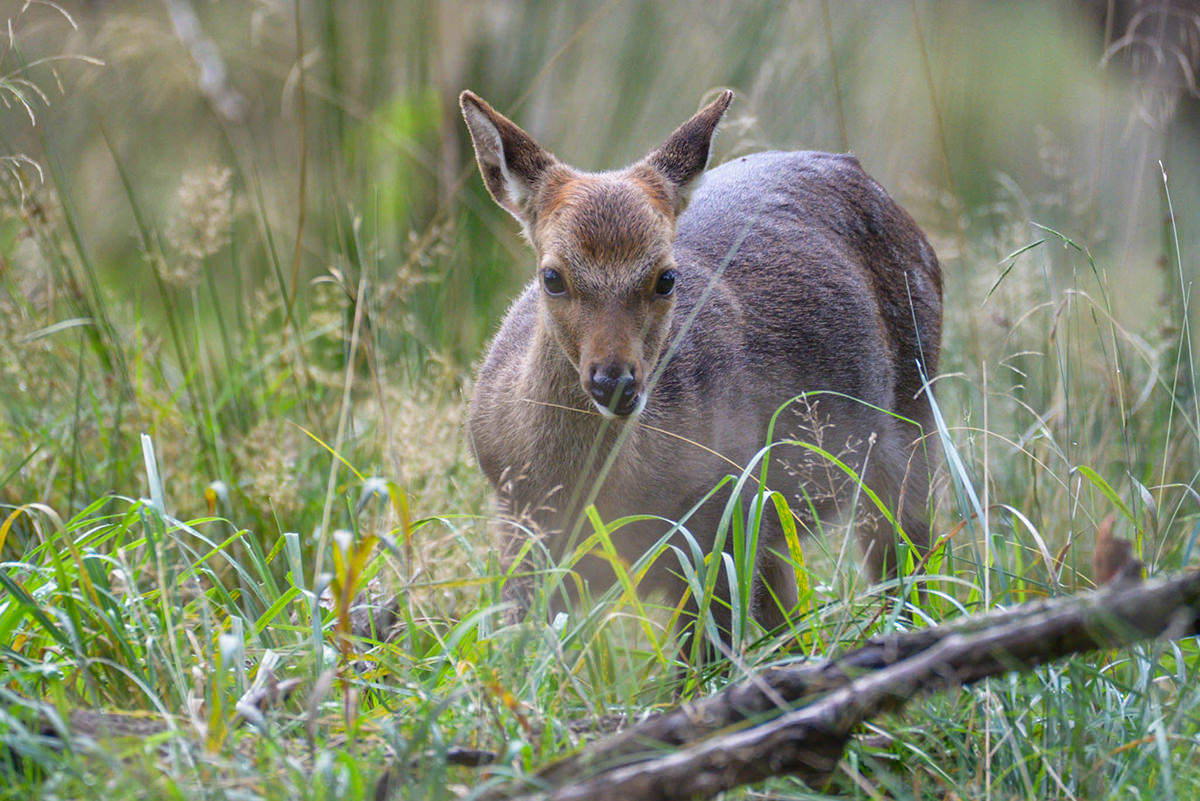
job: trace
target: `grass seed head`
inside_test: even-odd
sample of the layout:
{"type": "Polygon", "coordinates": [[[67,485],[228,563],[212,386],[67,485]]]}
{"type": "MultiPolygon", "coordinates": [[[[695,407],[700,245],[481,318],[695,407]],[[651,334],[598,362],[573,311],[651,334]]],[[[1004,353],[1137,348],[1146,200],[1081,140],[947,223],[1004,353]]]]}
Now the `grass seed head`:
{"type": "Polygon", "coordinates": [[[167,238],[184,258],[167,266],[165,278],[175,286],[191,286],[197,284],[201,276],[200,268],[204,260],[218,253],[229,244],[234,215],[234,201],[232,189],[232,171],[227,167],[209,166],[184,173],[176,196],[178,210],[168,226],[167,238]]]}

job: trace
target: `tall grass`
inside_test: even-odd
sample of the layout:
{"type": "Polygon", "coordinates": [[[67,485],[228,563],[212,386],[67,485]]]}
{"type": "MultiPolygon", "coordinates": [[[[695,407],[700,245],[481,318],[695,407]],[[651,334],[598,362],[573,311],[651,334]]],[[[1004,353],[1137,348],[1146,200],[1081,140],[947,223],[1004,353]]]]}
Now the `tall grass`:
{"type": "MultiPolygon", "coordinates": [[[[571,750],[588,734],[775,664],[823,656],[878,632],[1088,588],[1095,526],[1110,514],[1152,573],[1187,567],[1196,541],[1200,438],[1189,300],[1196,225],[1195,136],[1181,123],[1164,138],[1127,121],[1134,94],[1117,68],[1093,70],[1102,49],[1064,6],[809,4],[718,4],[703,14],[684,4],[417,3],[194,4],[199,40],[156,4],[133,3],[72,16],[40,3],[12,11],[12,37],[0,52],[0,403],[0,793],[10,797],[369,798],[385,765],[397,766],[402,798],[455,798],[571,750]],[[947,313],[942,375],[934,381],[947,464],[921,604],[891,604],[910,584],[867,585],[837,529],[788,537],[804,610],[787,632],[764,632],[748,617],[744,592],[733,592],[735,635],[724,671],[683,672],[673,626],[682,598],[640,598],[633,588],[650,559],[668,559],[709,606],[721,570],[744,589],[759,516],[787,512],[775,496],[727,511],[732,557],[664,546],[632,566],[613,561],[621,581],[576,614],[506,626],[500,596],[506,576],[488,532],[488,496],[461,432],[472,362],[528,270],[525,248],[475,176],[453,98],[466,86],[496,102],[571,162],[604,169],[642,155],[717,84],[740,91],[718,157],[767,146],[839,149],[845,141],[932,234],[946,270],[947,313]],[[497,751],[489,771],[454,766],[454,747],[497,751]],[[215,51],[227,83],[201,86],[195,77],[215,51]],[[254,707],[290,678],[300,689],[254,707]],[[121,712],[98,723],[78,710],[121,712]]],[[[854,745],[836,782],[842,795],[866,798],[1192,797],[1197,647],[1191,640],[1083,658],[917,702],[854,745]]],[[[627,521],[590,518],[576,553],[609,553],[627,521]]],[[[535,611],[571,576],[565,565],[539,577],[535,611]]],[[[818,795],[785,778],[767,788],[781,799],[818,795]]],[[[754,481],[754,465],[725,481],[754,481]]]]}

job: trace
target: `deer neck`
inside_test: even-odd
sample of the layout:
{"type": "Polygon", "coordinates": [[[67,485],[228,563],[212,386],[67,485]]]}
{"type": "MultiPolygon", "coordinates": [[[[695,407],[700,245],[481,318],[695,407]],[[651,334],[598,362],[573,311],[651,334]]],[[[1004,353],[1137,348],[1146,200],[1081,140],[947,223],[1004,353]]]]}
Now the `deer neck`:
{"type": "Polygon", "coordinates": [[[546,311],[539,309],[531,346],[527,352],[522,372],[523,397],[528,399],[541,414],[556,416],[566,414],[583,422],[589,415],[591,408],[580,382],[577,368],[567,356],[553,335],[548,325],[541,317],[546,311]]]}
{"type": "Polygon", "coordinates": [[[530,429],[542,432],[539,442],[544,449],[553,440],[559,458],[571,463],[571,472],[577,475],[598,471],[619,439],[624,441],[623,450],[629,450],[638,429],[633,420],[621,418],[604,418],[597,411],[582,388],[577,367],[568,357],[545,323],[539,320],[522,371],[523,397],[527,402],[522,414],[529,414],[530,429]],[[626,426],[634,429],[621,436],[626,426]]]}

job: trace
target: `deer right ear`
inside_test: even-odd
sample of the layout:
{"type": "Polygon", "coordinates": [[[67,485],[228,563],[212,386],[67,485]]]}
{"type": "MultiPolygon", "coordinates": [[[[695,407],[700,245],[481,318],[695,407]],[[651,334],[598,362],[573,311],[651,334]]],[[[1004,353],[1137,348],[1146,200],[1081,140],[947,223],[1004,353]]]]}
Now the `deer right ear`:
{"type": "Polygon", "coordinates": [[[645,161],[659,172],[667,181],[673,191],[676,215],[682,211],[692,190],[707,167],[711,154],[712,141],[718,126],[733,98],[733,91],[723,90],[717,99],[707,105],[677,129],[662,145],[647,156],[645,161]]]}
{"type": "Polygon", "coordinates": [[[532,221],[530,201],[538,184],[555,161],[554,157],[544,149],[529,135],[472,92],[464,90],[460,96],[460,104],[473,144],[481,174],[488,190],[497,203],[516,217],[528,234],[532,221]]]}

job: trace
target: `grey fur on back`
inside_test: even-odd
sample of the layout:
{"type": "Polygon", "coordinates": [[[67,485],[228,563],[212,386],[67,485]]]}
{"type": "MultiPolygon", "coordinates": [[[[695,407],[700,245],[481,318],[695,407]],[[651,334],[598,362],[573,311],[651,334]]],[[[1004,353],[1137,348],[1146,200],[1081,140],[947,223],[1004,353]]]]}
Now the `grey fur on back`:
{"type": "MultiPolygon", "coordinates": [[[[937,259],[917,226],[876,181],[867,175],[853,156],[811,152],[768,152],[743,157],[709,171],[679,219],[675,247],[686,285],[705,283],[715,273],[744,315],[746,356],[792,374],[780,400],[814,389],[841,391],[886,408],[925,409],[915,398],[922,387],[918,362],[929,376],[937,375],[941,324],[941,276],[937,259]]],[[[694,285],[681,292],[675,320],[681,322],[699,296],[694,285]]]]}

